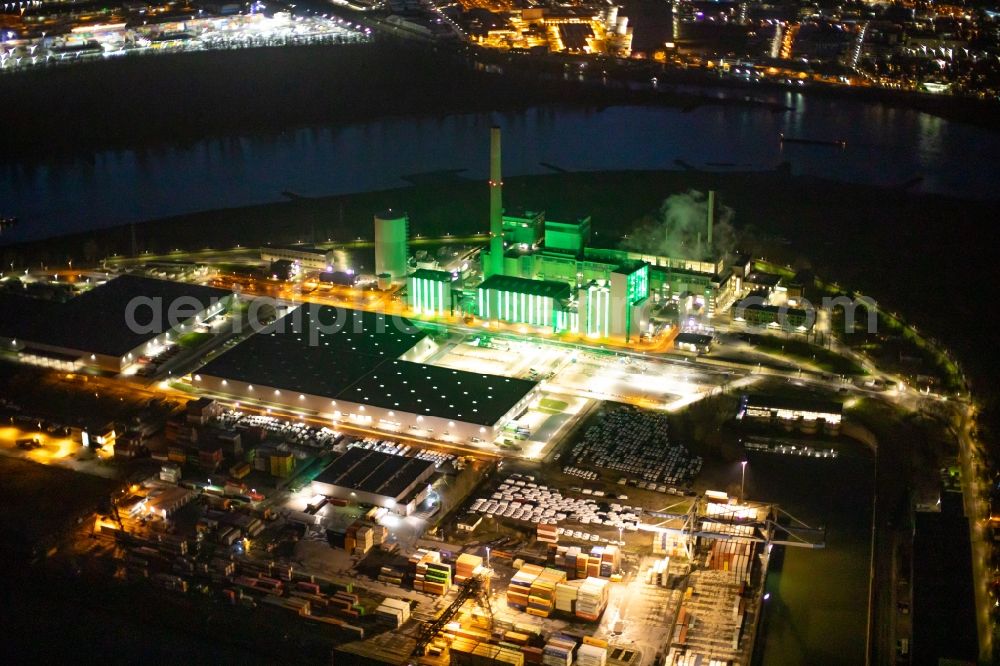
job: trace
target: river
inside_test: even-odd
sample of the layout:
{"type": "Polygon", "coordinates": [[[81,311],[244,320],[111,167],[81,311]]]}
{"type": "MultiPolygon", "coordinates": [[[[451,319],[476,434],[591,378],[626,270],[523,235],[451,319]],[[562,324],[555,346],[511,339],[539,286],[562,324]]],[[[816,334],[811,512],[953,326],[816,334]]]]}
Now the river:
{"type": "MultiPolygon", "coordinates": [[[[0,245],[207,209],[281,201],[284,191],[303,196],[320,196],[403,186],[403,175],[454,169],[471,178],[485,178],[488,148],[487,127],[497,122],[504,128],[504,171],[507,176],[549,172],[543,163],[570,170],[649,169],[770,169],[787,160],[795,173],[890,186],[921,178],[914,189],[967,197],[987,197],[1000,179],[1000,133],[916,112],[858,100],[809,97],[791,91],[755,95],[792,108],[778,113],[763,107],[703,106],[690,111],[657,107],[613,107],[602,110],[540,107],[504,114],[458,114],[432,118],[400,116],[340,127],[299,129],[279,135],[208,139],[185,145],[100,152],[90,156],[48,161],[0,162],[0,216],[19,218],[20,223],[0,237],[0,245]],[[792,137],[847,140],[846,148],[778,142],[779,132],[792,137]]],[[[718,92],[742,97],[746,92],[718,92]]]]}
{"type": "Polygon", "coordinates": [[[825,527],[825,548],[776,547],[767,583],[768,600],[764,602],[763,629],[757,649],[757,663],[763,666],[794,664],[857,665],[865,662],[868,603],[871,525],[874,482],[872,457],[860,444],[843,444],[836,447],[842,455],[835,459],[804,458],[766,453],[750,453],[747,471],[747,497],[776,503],[784,510],[813,527],[825,527]]]}

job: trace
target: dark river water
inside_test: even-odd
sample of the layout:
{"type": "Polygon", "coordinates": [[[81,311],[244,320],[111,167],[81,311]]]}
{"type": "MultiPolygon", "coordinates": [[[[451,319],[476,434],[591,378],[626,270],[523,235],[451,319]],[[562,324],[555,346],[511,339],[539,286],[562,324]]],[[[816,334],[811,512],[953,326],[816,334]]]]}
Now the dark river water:
{"type": "Polygon", "coordinates": [[[783,666],[789,664],[812,664],[828,666],[853,666],[865,663],[874,478],[873,458],[860,444],[837,445],[841,457],[834,459],[805,458],[767,453],[752,453],[748,456],[747,493],[752,499],[774,502],[785,511],[813,527],[825,527],[824,548],[776,547],[767,583],[769,598],[765,603],[763,626],[757,652],[759,666],[783,666]]]}
{"type": "Polygon", "coordinates": [[[393,118],[335,128],[302,129],[275,136],[210,139],[183,146],[99,152],[87,158],[35,163],[0,161],[0,215],[18,217],[22,223],[0,237],[0,244],[45,237],[200,210],[275,202],[287,191],[308,197],[402,186],[404,175],[448,169],[465,169],[467,178],[486,178],[489,126],[497,122],[504,128],[504,171],[507,176],[549,172],[542,162],[570,170],[683,168],[677,162],[706,169],[768,169],[788,160],[794,173],[819,175],[840,180],[894,185],[917,179],[916,190],[984,198],[1000,180],[1000,133],[869,102],[820,98],[780,92],[767,97],[794,109],[783,113],[764,108],[706,106],[690,111],[652,107],[614,107],[603,110],[533,108],[518,113],[453,115],[436,118],[393,118]],[[782,132],[791,137],[847,140],[846,150],[821,145],[780,144],[778,137],[782,132]]]}

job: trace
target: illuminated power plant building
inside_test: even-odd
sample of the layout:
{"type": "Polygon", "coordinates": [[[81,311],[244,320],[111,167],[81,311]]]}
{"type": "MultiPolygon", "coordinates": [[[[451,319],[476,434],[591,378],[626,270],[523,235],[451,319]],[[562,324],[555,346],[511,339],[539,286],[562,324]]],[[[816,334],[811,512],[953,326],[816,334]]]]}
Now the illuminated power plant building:
{"type": "Polygon", "coordinates": [[[508,275],[492,275],[479,285],[477,302],[479,316],[484,319],[512,323],[521,323],[551,329],[557,331],[567,328],[559,317],[562,306],[570,297],[570,288],[565,282],[529,279],[508,275]]]}
{"type": "MultiPolygon", "coordinates": [[[[413,314],[427,316],[463,314],[499,324],[528,325],[553,333],[571,333],[597,339],[606,338],[633,341],[650,331],[653,305],[672,301],[684,304],[684,312],[696,310],[711,318],[722,304],[735,295],[738,281],[721,257],[708,260],[677,258],[618,248],[593,247],[591,218],[587,216],[569,220],[547,219],[544,211],[503,211],[499,128],[491,128],[490,191],[490,243],[478,253],[483,281],[470,283],[454,273],[420,268],[407,278],[407,302],[413,314]]],[[[710,193],[704,234],[699,233],[694,255],[713,258],[714,193],[710,193]]]]}
{"type": "Polygon", "coordinates": [[[375,261],[375,272],[380,279],[394,282],[405,280],[407,268],[408,217],[406,213],[395,213],[390,209],[374,217],[375,261]]]}
{"type": "Polygon", "coordinates": [[[408,304],[411,310],[418,315],[435,316],[445,316],[453,313],[453,302],[452,281],[456,279],[450,272],[446,271],[419,268],[406,277],[407,287],[408,304]]]}

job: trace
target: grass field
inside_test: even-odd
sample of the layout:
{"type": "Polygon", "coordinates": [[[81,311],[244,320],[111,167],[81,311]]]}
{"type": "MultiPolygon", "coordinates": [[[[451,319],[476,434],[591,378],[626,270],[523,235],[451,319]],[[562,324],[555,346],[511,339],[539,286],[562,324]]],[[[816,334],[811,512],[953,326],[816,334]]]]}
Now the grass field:
{"type": "Polygon", "coordinates": [[[565,401],[549,398],[542,398],[540,401],[540,407],[545,410],[555,413],[561,413],[569,406],[565,401]]]}
{"type": "Polygon", "coordinates": [[[855,362],[823,347],[817,346],[801,340],[766,335],[752,336],[752,343],[764,350],[780,354],[787,357],[793,358],[803,363],[812,364],[829,373],[845,375],[862,375],[866,372],[855,362]]]}
{"type": "MultiPolygon", "coordinates": [[[[76,520],[91,513],[101,500],[120,487],[121,483],[105,478],[78,473],[52,466],[0,455],[0,527],[6,535],[18,534],[19,538],[10,540],[8,547],[30,549],[36,546],[46,546],[57,542],[65,531],[75,526],[76,520]]],[[[0,560],[12,555],[8,551],[0,560]]]]}
{"type": "Polygon", "coordinates": [[[214,337],[211,333],[191,331],[193,332],[185,333],[178,337],[177,342],[181,347],[192,349],[201,346],[214,337]]]}

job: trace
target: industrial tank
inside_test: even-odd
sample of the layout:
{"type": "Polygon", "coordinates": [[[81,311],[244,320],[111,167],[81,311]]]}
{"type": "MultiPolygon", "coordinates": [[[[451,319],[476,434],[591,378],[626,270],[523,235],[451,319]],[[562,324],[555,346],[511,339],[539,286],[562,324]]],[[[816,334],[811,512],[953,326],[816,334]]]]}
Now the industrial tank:
{"type": "Polygon", "coordinates": [[[374,217],[375,255],[375,271],[376,275],[389,274],[392,281],[397,281],[405,278],[407,266],[408,217],[405,212],[396,212],[390,209],[374,217]]]}

